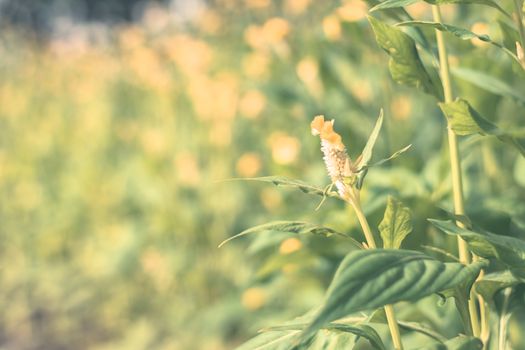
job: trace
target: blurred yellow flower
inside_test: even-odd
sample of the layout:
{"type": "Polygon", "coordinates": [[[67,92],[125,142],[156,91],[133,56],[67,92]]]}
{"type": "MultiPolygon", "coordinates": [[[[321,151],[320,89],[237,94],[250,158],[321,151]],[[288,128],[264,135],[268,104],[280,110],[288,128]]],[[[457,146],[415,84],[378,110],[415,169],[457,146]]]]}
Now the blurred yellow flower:
{"type": "Polygon", "coordinates": [[[247,76],[251,78],[260,79],[264,77],[268,74],[270,62],[270,57],[266,53],[260,52],[253,52],[244,57],[242,63],[243,72],[247,76]]]}
{"type": "MultiPolygon", "coordinates": [[[[471,26],[470,30],[474,33],[479,35],[488,34],[489,32],[489,27],[487,23],[480,22],[476,22],[471,26]]],[[[481,47],[486,47],[490,44],[477,38],[473,38],[472,40],[471,38],[471,42],[474,46],[481,47]]]]}
{"type": "Polygon", "coordinates": [[[406,11],[414,18],[418,20],[424,19],[430,16],[431,16],[431,10],[430,6],[426,3],[422,2],[418,2],[413,4],[412,4],[405,7],[406,11]]]}
{"type": "Polygon", "coordinates": [[[412,109],[412,104],[410,98],[407,96],[397,96],[392,99],[391,104],[391,109],[394,119],[401,120],[407,120],[410,116],[412,109]]]}
{"type": "Polygon", "coordinates": [[[341,20],[349,22],[355,22],[363,19],[367,17],[368,11],[368,7],[365,1],[359,0],[348,0],[343,6],[339,7],[336,11],[337,14],[341,20]]]}
{"type": "Polygon", "coordinates": [[[217,11],[211,9],[207,9],[199,16],[197,24],[199,28],[205,33],[210,34],[218,34],[222,29],[224,24],[223,20],[217,12],[217,11]]]}
{"type": "Polygon", "coordinates": [[[236,170],[239,175],[243,177],[253,177],[258,174],[259,170],[261,169],[262,163],[260,158],[258,154],[251,152],[247,152],[242,155],[238,160],[236,164],[236,170]]]}
{"type": "Polygon", "coordinates": [[[341,38],[342,30],[340,22],[337,16],[333,15],[332,15],[325,17],[322,22],[323,31],[327,39],[333,41],[339,40],[341,38]]]}
{"type": "Polygon", "coordinates": [[[167,258],[156,249],[148,248],[142,254],[140,258],[141,265],[144,271],[154,281],[156,289],[160,291],[165,291],[169,286],[172,280],[172,276],[167,258]]]}
{"type": "Polygon", "coordinates": [[[266,297],[267,299],[266,292],[261,288],[257,287],[253,287],[245,290],[242,295],[241,302],[244,307],[249,310],[256,310],[262,307],[266,302],[266,297]]]}
{"type": "Polygon", "coordinates": [[[285,11],[286,11],[294,15],[298,15],[301,14],[307,10],[311,2],[311,0],[286,0],[284,4],[285,11]]]}
{"type": "Polygon", "coordinates": [[[188,152],[184,152],[177,155],[174,162],[175,172],[179,181],[182,185],[191,186],[197,186],[201,181],[201,173],[197,162],[197,158],[192,154],[188,152]]]}
{"type": "Polygon", "coordinates": [[[310,57],[306,57],[301,60],[297,65],[296,71],[300,79],[304,82],[309,83],[317,79],[319,71],[317,62],[314,58],[310,57]]]}
{"type": "Polygon", "coordinates": [[[280,254],[285,255],[290,254],[299,250],[302,248],[302,242],[298,239],[293,237],[287,239],[282,242],[281,243],[279,249],[280,254]]]}
{"type": "Polygon", "coordinates": [[[278,164],[287,165],[295,162],[298,156],[300,148],[300,143],[298,139],[281,132],[275,132],[270,135],[269,141],[273,160],[278,164]]]}
{"type": "Polygon", "coordinates": [[[244,0],[245,5],[249,8],[256,9],[261,9],[270,6],[271,2],[271,0],[244,0]]]}
{"type": "Polygon", "coordinates": [[[148,155],[160,156],[167,153],[168,149],[168,139],[166,134],[162,130],[155,128],[150,128],[142,131],[141,136],[141,141],[143,148],[148,155]]]}
{"type": "Polygon", "coordinates": [[[262,33],[267,42],[272,43],[277,43],[283,40],[289,34],[290,30],[290,25],[284,18],[275,17],[268,20],[264,23],[262,33]]]}
{"type": "Polygon", "coordinates": [[[242,116],[248,118],[253,119],[259,116],[264,109],[266,105],[266,96],[258,90],[250,90],[242,95],[239,105],[239,111],[242,116]]]}
{"type": "Polygon", "coordinates": [[[282,195],[279,191],[274,188],[270,187],[266,187],[261,190],[260,197],[262,203],[265,208],[271,212],[278,211],[282,203],[282,195]]]}
{"type": "Polygon", "coordinates": [[[175,36],[162,40],[162,47],[167,55],[178,67],[181,71],[189,76],[193,76],[195,74],[206,72],[214,59],[214,55],[212,50],[206,42],[192,38],[188,35],[180,34],[175,36]]]}

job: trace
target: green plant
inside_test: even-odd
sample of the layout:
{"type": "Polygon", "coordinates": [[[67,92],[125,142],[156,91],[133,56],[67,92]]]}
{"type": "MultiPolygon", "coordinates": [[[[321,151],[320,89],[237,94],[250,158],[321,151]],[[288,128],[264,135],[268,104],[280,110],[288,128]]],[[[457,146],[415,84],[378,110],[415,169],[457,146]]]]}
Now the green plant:
{"type": "MultiPolygon", "coordinates": [[[[525,243],[522,238],[490,233],[469,218],[463,187],[465,180],[461,166],[462,154],[458,136],[476,135],[494,137],[518,151],[521,157],[525,156],[523,131],[509,126],[501,127],[481,116],[463,95],[454,101],[452,74],[494,94],[509,97],[523,113],[523,96],[518,90],[523,86],[519,81],[514,87],[489,73],[462,67],[450,68],[445,33],[460,40],[476,39],[490,44],[502,55],[506,67],[522,78],[523,17],[520,1],[513,1],[515,26],[508,21],[512,18],[504,6],[493,1],[445,0],[426,1],[432,8],[433,21],[414,20],[403,8],[419,0],[388,0],[383,2],[367,1],[380,16],[402,21],[393,26],[374,16],[368,17],[377,42],[390,57],[388,66],[393,80],[400,84],[415,88],[434,97],[446,119],[453,211],[444,211],[441,219],[425,218],[440,231],[457,238],[458,259],[449,247],[431,248],[439,257],[412,250],[400,249],[403,241],[413,231],[411,210],[397,199],[389,197],[382,222],[377,226],[384,246],[378,250],[375,235],[362,208],[361,195],[365,178],[372,167],[382,164],[406,151],[407,147],[376,163],[370,163],[383,121],[381,114],[360,156],[354,161],[349,157],[340,135],[333,130],[334,123],[319,115],[312,123],[312,134],[320,136],[324,158],[331,184],[324,189],[296,180],[279,177],[254,178],[254,180],[295,187],[306,193],[326,197],[341,199],[352,207],[366,241],[360,246],[354,235],[337,234],[351,241],[352,251],[342,259],[320,306],[295,320],[270,329],[244,344],[240,349],[348,348],[364,337],[373,348],[387,348],[373,324],[387,323],[394,349],[403,349],[402,329],[423,334],[435,340],[435,344],[420,349],[505,349],[507,322],[512,311],[524,305],[522,285],[525,280],[525,243]],[[396,316],[393,304],[405,302],[397,311],[435,293],[444,299],[453,298],[463,329],[452,336],[439,333],[423,324],[410,323],[396,316]],[[487,36],[442,21],[440,5],[449,3],[459,5],[485,5],[498,10],[505,24],[504,39],[521,38],[513,48],[512,40],[496,41],[487,36]]],[[[237,236],[265,231],[301,234],[323,234],[328,240],[337,232],[333,229],[301,222],[276,222],[253,228],[237,236]]]]}

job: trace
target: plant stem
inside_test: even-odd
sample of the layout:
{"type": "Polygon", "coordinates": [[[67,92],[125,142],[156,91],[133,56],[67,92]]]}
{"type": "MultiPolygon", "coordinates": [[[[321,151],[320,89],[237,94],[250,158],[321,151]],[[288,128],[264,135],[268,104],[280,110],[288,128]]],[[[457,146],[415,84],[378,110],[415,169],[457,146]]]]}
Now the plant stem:
{"type": "MultiPolygon", "coordinates": [[[[454,211],[456,215],[465,215],[464,207],[463,190],[458,144],[456,135],[449,123],[447,127],[451,170],[454,205],[454,211]]],[[[444,103],[453,102],[453,97],[448,58],[443,33],[436,29],[436,35],[440,64],[440,72],[444,93],[444,103]]],[[[471,295],[468,302],[471,324],[474,336],[479,337],[480,333],[480,327],[475,296],[471,295]]],[[[464,264],[470,263],[470,256],[467,244],[463,239],[458,236],[458,248],[460,261],[464,264]]],[[[434,21],[440,23],[442,22],[439,6],[435,5],[432,10],[434,21]]],[[[461,222],[457,222],[458,227],[465,227],[461,222]]]]}
{"type": "Polygon", "coordinates": [[[521,43],[521,47],[525,50],[525,31],[524,27],[521,13],[522,13],[521,5],[521,1],[519,0],[514,0],[515,14],[515,20],[519,31],[521,43]]]}
{"type": "Polygon", "coordinates": [[[504,297],[499,324],[498,346],[498,350],[506,350],[506,342],[507,324],[509,319],[508,310],[509,301],[512,290],[509,286],[503,292],[504,297]]]}
{"type": "MultiPolygon", "coordinates": [[[[355,212],[359,222],[361,226],[366,239],[369,249],[373,249],[377,248],[374,237],[371,230],[367,219],[363,212],[360,204],[359,193],[360,192],[356,191],[354,193],[353,199],[349,201],[355,212]]],[[[385,305],[384,308],[393,343],[396,350],[403,350],[399,327],[396,319],[394,309],[392,305],[385,305]]]]}

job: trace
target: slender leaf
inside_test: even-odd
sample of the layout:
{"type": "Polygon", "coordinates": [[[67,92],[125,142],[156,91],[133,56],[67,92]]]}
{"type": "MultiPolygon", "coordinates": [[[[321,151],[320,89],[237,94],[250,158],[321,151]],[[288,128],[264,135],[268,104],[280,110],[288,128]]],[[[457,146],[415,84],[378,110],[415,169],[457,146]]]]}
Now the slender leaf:
{"type": "Polygon", "coordinates": [[[469,248],[472,252],[482,257],[489,258],[495,258],[510,267],[515,268],[525,269],[525,241],[513,237],[498,235],[487,232],[476,232],[461,228],[457,226],[451,221],[445,221],[429,219],[432,224],[444,232],[451,235],[458,235],[468,242],[469,248]]]}
{"type": "MultiPolygon", "coordinates": [[[[312,234],[321,235],[328,237],[335,235],[343,236],[352,239],[346,235],[329,228],[305,222],[297,221],[275,221],[272,222],[256,226],[243,231],[242,232],[227,239],[220,244],[219,248],[225,244],[232,240],[246,235],[269,231],[274,231],[287,233],[304,234],[312,234]]],[[[356,240],[355,243],[360,246],[356,240]]]]}
{"type": "Polygon", "coordinates": [[[375,167],[383,164],[398,157],[405,152],[409,150],[412,146],[412,144],[410,144],[397,151],[390,156],[386,158],[369,165],[368,164],[368,168],[373,167],[375,167]]]}
{"type": "Polygon", "coordinates": [[[474,4],[483,5],[495,8],[505,15],[510,18],[511,17],[503,8],[499,6],[497,2],[492,0],[425,0],[426,2],[437,5],[444,4],[474,4]]]}
{"type": "Polygon", "coordinates": [[[358,189],[361,188],[367,173],[367,166],[373,155],[373,150],[383,123],[383,109],[381,109],[379,116],[363,150],[359,161],[356,165],[358,168],[359,173],[356,186],[358,189]]]}
{"type": "MultiPolygon", "coordinates": [[[[489,6],[497,9],[504,14],[509,17],[511,16],[494,1],[490,0],[423,0],[426,2],[432,4],[476,4],[489,6]]],[[[387,0],[369,10],[372,11],[389,9],[407,6],[414,3],[421,1],[422,0],[387,0]]]]}
{"type": "MultiPolygon", "coordinates": [[[[363,324],[349,324],[337,322],[333,322],[326,325],[321,328],[331,331],[336,331],[355,334],[368,340],[372,346],[377,349],[386,349],[380,337],[376,331],[371,326],[363,324]]],[[[310,324],[306,323],[292,323],[281,326],[271,327],[266,330],[272,331],[276,331],[303,330],[310,324]]]]}
{"type": "Polygon", "coordinates": [[[276,331],[274,332],[266,332],[258,335],[247,342],[238,347],[237,350],[288,350],[292,348],[295,340],[300,331],[276,331]]]}
{"type": "Polygon", "coordinates": [[[377,42],[381,48],[387,52],[390,57],[389,63],[389,67],[393,80],[400,84],[406,85],[420,89],[425,92],[433,95],[441,101],[443,94],[441,87],[434,84],[430,76],[426,70],[420,58],[413,39],[402,31],[398,29],[380,21],[373,17],[369,16],[368,18],[374,32],[377,42]]]}
{"type": "Polygon", "coordinates": [[[447,103],[439,103],[440,107],[447,118],[453,130],[459,135],[468,135],[478,133],[482,135],[489,135],[497,137],[501,141],[513,146],[525,157],[525,147],[520,141],[520,140],[509,132],[504,131],[500,129],[494,124],[481,116],[478,112],[474,110],[466,100],[458,99],[456,101],[447,103]]]}
{"type": "Polygon", "coordinates": [[[401,247],[401,244],[405,237],[412,231],[411,216],[409,208],[404,206],[400,201],[390,196],[388,196],[387,205],[383,219],[379,225],[380,234],[383,240],[383,247],[388,248],[397,249],[401,247]]]}
{"type": "Polygon", "coordinates": [[[328,196],[338,198],[340,198],[337,193],[333,192],[327,192],[321,188],[311,185],[303,181],[280,176],[264,176],[266,177],[246,178],[241,178],[231,179],[231,181],[254,181],[272,183],[277,186],[291,187],[296,188],[307,194],[313,194],[321,196],[328,196]]]}
{"type": "Polygon", "coordinates": [[[361,154],[361,162],[356,166],[361,167],[367,166],[372,157],[374,147],[381,129],[384,117],[383,114],[383,110],[381,109],[379,116],[373,129],[361,154]]]}
{"type": "Polygon", "coordinates": [[[525,106],[525,95],[517,89],[510,86],[501,80],[476,70],[456,67],[452,69],[452,73],[456,76],[477,86],[488,91],[501,96],[509,97],[522,106],[525,106]]]}
{"type": "MultiPolygon", "coordinates": [[[[416,322],[411,322],[396,320],[400,328],[408,331],[412,331],[420,333],[434,339],[441,343],[443,343],[448,340],[443,336],[435,331],[420,323],[416,322]]],[[[384,308],[380,308],[371,314],[368,320],[369,323],[378,323],[387,324],[387,320],[384,308]]]]}
{"type": "Polygon", "coordinates": [[[480,350],[483,348],[483,344],[479,338],[461,335],[451,339],[447,341],[443,344],[431,344],[416,348],[418,350],[480,350]]]}
{"type": "Polygon", "coordinates": [[[375,6],[370,9],[370,13],[378,10],[382,10],[395,8],[404,7],[412,4],[414,3],[422,1],[420,0],[386,0],[375,6]]]}
{"type": "Polygon", "coordinates": [[[459,38],[463,40],[470,40],[476,38],[482,41],[489,43],[498,48],[502,50],[507,54],[514,60],[519,63],[519,59],[517,57],[514,52],[508,49],[503,45],[499,43],[493,41],[488,35],[484,34],[476,34],[469,30],[459,27],[447,24],[437,22],[421,21],[407,21],[400,23],[396,24],[397,26],[420,27],[430,27],[441,31],[448,32],[459,38]]]}
{"type": "Polygon", "coordinates": [[[436,292],[447,290],[467,281],[474,281],[484,263],[477,262],[467,266],[456,263],[443,263],[419,252],[404,250],[376,249],[350,252],[341,263],[326,294],[324,303],[311,324],[303,331],[302,339],[306,340],[325,324],[355,312],[372,309],[402,301],[414,301],[436,292]]]}

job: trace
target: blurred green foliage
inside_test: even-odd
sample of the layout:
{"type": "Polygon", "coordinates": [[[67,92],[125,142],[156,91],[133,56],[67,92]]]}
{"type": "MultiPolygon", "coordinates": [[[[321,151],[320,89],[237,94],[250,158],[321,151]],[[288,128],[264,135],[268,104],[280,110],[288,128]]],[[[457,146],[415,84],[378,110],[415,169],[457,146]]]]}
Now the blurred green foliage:
{"type": "MultiPolygon", "coordinates": [[[[0,310],[0,347],[10,349],[229,349],[251,337],[258,329],[300,315],[316,305],[340,260],[349,249],[340,241],[313,236],[259,235],[216,248],[221,241],[251,226],[271,220],[291,219],[323,224],[363,240],[355,219],[344,205],[330,199],[316,212],[317,198],[268,185],[221,181],[234,177],[280,174],[322,186],[328,185],[317,140],[309,135],[309,121],[318,113],[334,119],[353,157],[361,150],[382,106],[385,110],[385,126],[375,152],[385,156],[412,142],[411,152],[368,174],[363,201],[372,225],[380,223],[388,194],[397,195],[414,213],[414,233],[407,238],[406,249],[427,244],[455,251],[455,240],[430,227],[424,218],[444,216],[440,208],[450,209],[447,153],[442,149],[445,121],[432,98],[395,84],[388,75],[386,55],[377,46],[365,17],[368,5],[360,1],[317,2],[306,0],[216,0],[185,22],[172,22],[166,11],[154,6],[147,10],[141,23],[108,31],[104,41],[91,43],[79,27],[76,35],[37,45],[21,33],[5,30],[0,37],[0,310]]],[[[525,164],[516,151],[491,138],[471,137],[462,140],[468,214],[479,225],[496,233],[522,237],[525,231],[525,164]]],[[[487,70],[523,92],[523,72],[496,48],[479,41],[461,41],[448,36],[453,65],[487,70]]],[[[456,78],[456,91],[498,125],[523,127],[523,108],[511,99],[499,96],[456,78]]],[[[444,6],[445,20],[503,40],[496,20],[501,14],[488,8],[444,6]]],[[[452,337],[460,327],[459,320],[448,303],[427,315],[407,305],[399,317],[426,321],[452,337]]],[[[416,19],[429,19],[429,5],[418,3],[407,8],[416,19]]],[[[524,310],[510,324],[512,342],[524,345],[519,329],[524,310]]],[[[436,298],[427,298],[419,303],[437,306],[436,298]]],[[[434,57],[422,57],[428,64],[434,57]]]]}

